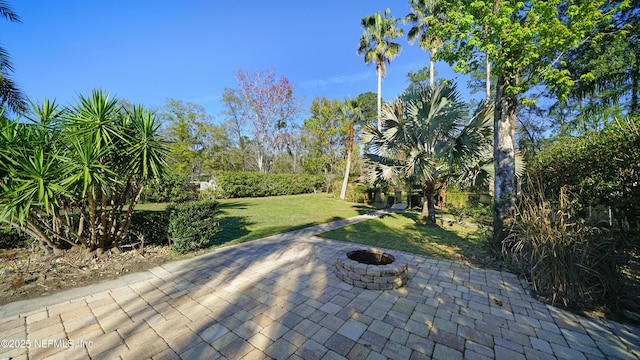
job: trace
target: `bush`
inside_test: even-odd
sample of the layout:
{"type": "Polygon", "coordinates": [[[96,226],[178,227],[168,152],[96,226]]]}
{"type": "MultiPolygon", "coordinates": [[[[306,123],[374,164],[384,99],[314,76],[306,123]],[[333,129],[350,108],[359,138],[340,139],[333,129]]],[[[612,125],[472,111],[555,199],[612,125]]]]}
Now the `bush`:
{"type": "Polygon", "coordinates": [[[609,229],[590,226],[582,219],[576,217],[565,188],[560,191],[559,201],[555,204],[545,199],[541,192],[522,196],[517,207],[516,221],[510,234],[503,244],[503,251],[531,283],[535,292],[539,295],[548,298],[552,303],[560,302],[566,306],[581,308],[591,308],[604,305],[610,308],[615,308],[623,287],[618,254],[622,244],[617,232],[609,229]]]}
{"type": "Polygon", "coordinates": [[[145,244],[150,244],[165,245],[169,243],[169,239],[167,230],[169,223],[169,211],[134,211],[131,216],[129,224],[129,229],[126,236],[125,241],[128,244],[135,244],[140,243],[141,248],[145,244]]]}
{"type": "Polygon", "coordinates": [[[259,197],[303,194],[308,193],[312,193],[323,186],[324,182],[322,178],[315,176],[300,174],[272,174],[252,172],[224,172],[217,174],[216,179],[217,186],[222,189],[221,193],[227,198],[254,197],[259,197]]]}
{"type": "MultiPolygon", "coordinates": [[[[356,183],[349,181],[347,186],[347,190],[345,196],[345,200],[350,202],[357,203],[364,203],[369,200],[367,192],[368,187],[366,184],[356,183]]],[[[332,184],[332,194],[335,198],[339,198],[341,191],[343,179],[336,179],[332,184]]]]}
{"type": "Polygon", "coordinates": [[[218,208],[218,203],[214,201],[202,201],[200,202],[191,202],[169,205],[167,209],[169,213],[168,235],[173,244],[173,251],[177,253],[183,253],[189,251],[198,249],[206,246],[211,238],[219,229],[219,225],[217,217],[219,213],[218,208]]]}
{"type": "Polygon", "coordinates": [[[151,202],[155,203],[162,202],[168,202],[177,203],[196,200],[198,197],[198,186],[189,182],[186,176],[176,173],[167,173],[160,179],[149,184],[145,189],[141,197],[141,201],[146,202],[151,202]]]}
{"type": "Polygon", "coordinates": [[[640,119],[628,119],[610,124],[601,131],[590,132],[576,138],[562,138],[536,155],[529,167],[530,176],[541,180],[546,196],[557,197],[561,188],[566,187],[572,192],[579,195],[582,201],[581,208],[575,208],[586,218],[590,206],[594,207],[599,205],[609,208],[631,228],[640,228],[640,183],[637,178],[640,173],[640,119]]]}

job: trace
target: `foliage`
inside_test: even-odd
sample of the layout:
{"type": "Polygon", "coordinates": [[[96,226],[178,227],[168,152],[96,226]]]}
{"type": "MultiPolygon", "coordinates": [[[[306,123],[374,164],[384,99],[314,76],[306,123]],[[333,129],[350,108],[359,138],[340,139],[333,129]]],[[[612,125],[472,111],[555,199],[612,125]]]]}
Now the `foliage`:
{"type": "Polygon", "coordinates": [[[243,171],[248,171],[247,156],[248,149],[250,142],[246,130],[247,120],[242,115],[242,102],[236,90],[229,88],[225,88],[222,95],[223,112],[222,113],[225,117],[225,121],[223,125],[227,139],[230,143],[228,151],[232,166],[229,168],[222,168],[225,170],[233,169],[243,171]]]}
{"type": "MultiPolygon", "coordinates": [[[[373,185],[358,183],[351,181],[349,181],[345,193],[344,200],[354,203],[360,203],[358,204],[368,203],[372,203],[375,189],[373,185]]],[[[336,198],[340,198],[342,189],[341,187],[343,180],[335,180],[331,187],[332,191],[332,195],[336,198]]]]}
{"type": "Polygon", "coordinates": [[[174,171],[168,171],[158,179],[149,183],[143,192],[141,197],[141,201],[150,202],[170,202],[177,203],[195,200],[198,196],[198,186],[189,182],[187,177],[185,174],[174,171]]]}
{"type": "Polygon", "coordinates": [[[407,92],[393,102],[385,104],[383,111],[384,124],[381,132],[369,125],[365,130],[365,141],[369,143],[369,157],[376,165],[374,176],[379,179],[392,180],[402,177],[418,183],[422,186],[424,202],[421,218],[435,224],[435,210],[433,200],[433,195],[437,184],[444,176],[475,164],[480,153],[490,142],[491,129],[490,124],[490,109],[483,104],[477,108],[472,118],[467,124],[464,119],[468,110],[454,84],[439,83],[435,86],[407,92]]]}
{"type": "Polygon", "coordinates": [[[504,222],[512,215],[516,192],[515,171],[515,131],[518,107],[525,93],[539,84],[545,84],[561,101],[566,97],[573,82],[570,71],[553,66],[560,61],[567,50],[577,47],[587,34],[603,19],[602,12],[598,7],[603,2],[599,0],[569,0],[535,1],[506,0],[498,2],[491,0],[451,0],[447,8],[449,21],[456,27],[443,27],[439,33],[445,43],[441,56],[450,63],[455,63],[455,69],[467,72],[486,65],[485,54],[490,61],[496,78],[494,106],[494,153],[495,183],[494,242],[498,247],[506,235],[504,222]]]}
{"type": "Polygon", "coordinates": [[[311,116],[305,120],[302,129],[305,136],[305,140],[308,150],[308,155],[312,160],[304,162],[305,171],[311,174],[323,173],[328,174],[337,172],[342,166],[343,157],[347,146],[349,123],[345,115],[342,111],[343,103],[336,99],[330,100],[325,97],[317,97],[312,102],[310,109],[311,116]]]}
{"type": "Polygon", "coordinates": [[[352,165],[352,161],[354,153],[354,146],[359,128],[364,124],[366,120],[364,116],[363,110],[366,111],[366,107],[361,108],[362,104],[358,99],[350,99],[346,98],[341,109],[343,115],[348,120],[349,126],[347,141],[347,155],[343,180],[341,187],[340,199],[345,201],[348,183],[352,165]]]}
{"type": "Polygon", "coordinates": [[[438,34],[433,28],[437,28],[443,26],[447,21],[445,2],[441,0],[409,0],[412,12],[405,17],[404,21],[413,25],[407,34],[410,44],[418,40],[418,45],[422,48],[430,52],[429,61],[430,59],[429,74],[429,85],[434,86],[435,69],[434,68],[437,52],[443,41],[438,34]]]}
{"type": "Polygon", "coordinates": [[[57,252],[68,246],[80,246],[89,252],[118,248],[132,213],[147,182],[160,176],[164,170],[167,150],[164,142],[159,139],[159,123],[153,114],[138,106],[124,108],[118,105],[118,100],[101,91],[93,91],[89,97],[80,96],[78,105],[67,109],[59,109],[55,102],[44,101],[41,105],[33,104],[27,118],[32,123],[26,123],[19,120],[3,121],[0,126],[0,221],[3,227],[17,228],[35,238],[46,253],[57,252]]]}
{"type": "MultiPolygon", "coordinates": [[[[24,96],[12,79],[10,75],[14,70],[9,57],[8,53],[4,48],[0,46],[0,106],[2,107],[7,106],[12,112],[20,114],[25,112],[27,109],[27,102],[24,96]]],[[[0,4],[0,15],[11,22],[20,23],[21,21],[19,16],[3,1],[0,4]]]]}
{"type": "Polygon", "coordinates": [[[640,115],[640,45],[638,41],[640,33],[640,9],[637,2],[621,1],[607,1],[602,8],[609,16],[606,21],[599,24],[590,34],[590,41],[582,42],[578,48],[569,51],[566,62],[558,64],[558,68],[567,70],[577,77],[571,88],[569,99],[565,102],[558,102],[553,109],[555,113],[569,112],[573,117],[558,116],[556,124],[561,135],[577,134],[600,128],[610,122],[616,117],[621,117],[624,111],[629,115],[640,115]]]}
{"type": "Polygon", "coordinates": [[[209,147],[209,139],[213,129],[205,110],[202,106],[191,103],[184,103],[178,100],[168,99],[159,116],[162,122],[166,124],[165,136],[169,142],[170,155],[167,161],[170,167],[173,171],[188,177],[192,180],[198,180],[204,168],[204,163],[210,154],[206,153],[209,147]]]}
{"type": "Polygon", "coordinates": [[[228,171],[219,173],[216,177],[217,186],[221,188],[225,198],[254,197],[258,197],[288,195],[311,193],[317,189],[321,188],[324,182],[321,177],[303,174],[269,174],[254,172],[232,172],[228,171]]]}
{"type": "Polygon", "coordinates": [[[640,185],[637,178],[640,173],[640,119],[628,119],[607,126],[604,130],[587,133],[576,138],[564,137],[537,154],[532,163],[530,173],[541,182],[547,196],[556,197],[564,186],[581,199],[582,213],[584,217],[588,206],[602,205],[613,208],[617,212],[617,216],[625,217],[629,226],[638,228],[640,219],[640,185]]]}
{"type": "Polygon", "coordinates": [[[238,89],[227,95],[235,98],[233,102],[233,110],[236,114],[249,129],[258,170],[262,172],[270,172],[270,162],[276,153],[285,150],[289,140],[292,123],[300,111],[300,104],[293,92],[293,86],[285,76],[276,79],[275,70],[271,68],[266,70],[250,73],[239,70],[236,74],[238,89]]]}
{"type": "Polygon", "coordinates": [[[147,244],[165,245],[169,243],[168,233],[169,219],[169,211],[163,211],[137,210],[132,213],[129,226],[126,237],[122,244],[129,244],[133,246],[138,244],[142,247],[147,244]]]}
{"type": "Polygon", "coordinates": [[[363,17],[361,23],[364,31],[360,38],[357,53],[363,56],[366,64],[375,63],[378,80],[378,97],[377,102],[378,130],[382,126],[380,117],[381,115],[381,82],[386,74],[386,65],[399,55],[401,50],[401,44],[392,41],[404,34],[404,30],[396,27],[399,20],[390,15],[390,9],[387,9],[383,12],[377,12],[372,15],[363,17]]]}
{"type": "Polygon", "coordinates": [[[511,233],[504,242],[503,251],[518,266],[529,281],[538,295],[549,298],[552,303],[560,302],[566,306],[586,308],[603,305],[614,307],[622,293],[619,252],[622,240],[618,233],[610,229],[590,225],[576,216],[566,188],[562,188],[558,196],[558,203],[553,203],[545,198],[540,189],[521,197],[517,206],[516,220],[511,233]]]}
{"type": "Polygon", "coordinates": [[[206,246],[214,235],[219,229],[218,217],[219,213],[218,208],[219,204],[214,201],[205,201],[201,202],[190,202],[179,204],[170,205],[167,209],[169,216],[168,235],[173,244],[173,250],[177,253],[182,253],[201,248],[206,246]]]}

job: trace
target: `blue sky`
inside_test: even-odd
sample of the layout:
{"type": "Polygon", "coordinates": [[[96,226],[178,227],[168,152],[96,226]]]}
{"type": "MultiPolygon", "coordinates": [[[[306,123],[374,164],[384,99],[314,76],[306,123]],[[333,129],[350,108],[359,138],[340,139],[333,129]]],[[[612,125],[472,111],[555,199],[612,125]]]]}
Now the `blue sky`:
{"type": "MultiPolygon", "coordinates": [[[[59,1],[15,0],[8,3],[22,19],[22,24],[0,21],[1,33],[0,40],[11,56],[15,70],[13,78],[29,98],[39,101],[46,97],[65,105],[76,102],[78,94],[87,94],[92,89],[101,88],[130,101],[152,107],[162,106],[168,97],[199,104],[220,121],[220,97],[225,87],[236,87],[234,75],[239,69],[254,71],[275,67],[276,74],[288,77],[296,95],[305,99],[305,109],[315,96],[343,99],[368,91],[376,92],[377,82],[374,64],[365,65],[363,58],[355,53],[362,30],[359,19],[390,6],[392,15],[402,17],[409,12],[407,2],[364,0],[288,1],[198,1],[147,0],[125,1],[59,1]]],[[[401,55],[388,66],[382,89],[384,99],[388,100],[400,94],[407,86],[406,75],[408,71],[416,71],[428,65],[428,53],[402,39],[397,40],[404,46],[401,55]]],[[[461,91],[466,92],[466,81],[443,64],[437,64],[438,75],[449,79],[457,77],[461,91]]]]}

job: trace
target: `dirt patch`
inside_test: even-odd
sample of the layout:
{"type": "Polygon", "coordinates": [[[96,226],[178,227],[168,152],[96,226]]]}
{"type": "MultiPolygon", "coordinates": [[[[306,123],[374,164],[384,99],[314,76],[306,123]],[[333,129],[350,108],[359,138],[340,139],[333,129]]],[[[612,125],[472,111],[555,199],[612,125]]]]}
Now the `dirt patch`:
{"type": "Polygon", "coordinates": [[[118,254],[114,253],[105,254],[102,258],[86,260],[82,252],[73,248],[65,252],[64,256],[53,259],[44,256],[38,252],[23,248],[0,250],[0,305],[20,300],[35,298],[48,295],[59,291],[83,286],[113,279],[125,274],[147,270],[167,262],[180,258],[174,255],[169,246],[154,246],[145,246],[142,252],[137,249],[130,249],[118,254]]]}

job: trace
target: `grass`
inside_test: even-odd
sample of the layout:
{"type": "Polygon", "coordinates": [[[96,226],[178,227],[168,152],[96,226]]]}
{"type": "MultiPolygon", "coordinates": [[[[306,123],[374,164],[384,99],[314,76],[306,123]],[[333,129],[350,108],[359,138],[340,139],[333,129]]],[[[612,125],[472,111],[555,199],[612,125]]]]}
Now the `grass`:
{"type": "Polygon", "coordinates": [[[486,240],[486,235],[482,228],[461,225],[456,223],[443,223],[438,226],[425,226],[417,225],[418,214],[410,213],[392,213],[381,218],[369,220],[325,233],[319,236],[327,238],[378,247],[398,250],[476,265],[495,267],[496,258],[490,250],[486,240]]]}
{"type": "MultiPolygon", "coordinates": [[[[351,217],[370,212],[375,209],[368,206],[340,201],[326,194],[308,194],[302,195],[255,198],[227,199],[219,200],[221,230],[212,239],[210,245],[214,246],[235,244],[332,221],[351,217]]],[[[135,210],[161,211],[165,209],[167,204],[150,204],[138,204],[135,210]]]]}
{"type": "MultiPolygon", "coordinates": [[[[369,220],[319,235],[328,238],[378,247],[399,250],[486,267],[499,267],[496,263],[496,258],[487,245],[486,234],[482,228],[445,222],[437,226],[417,226],[418,213],[392,213],[381,218],[369,220]]],[[[372,211],[372,207],[340,201],[325,194],[309,194],[304,195],[256,198],[228,199],[220,200],[220,218],[221,230],[212,239],[210,246],[231,245],[310,226],[355,216],[372,211]]],[[[167,204],[138,204],[137,210],[163,211],[167,204]]]]}

